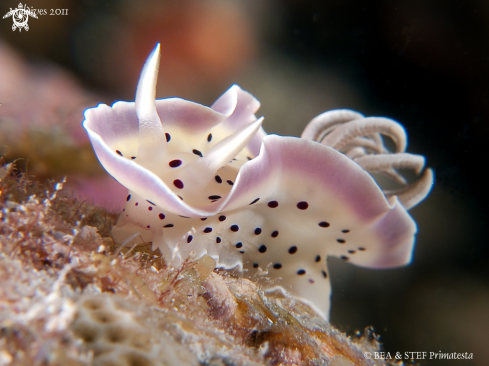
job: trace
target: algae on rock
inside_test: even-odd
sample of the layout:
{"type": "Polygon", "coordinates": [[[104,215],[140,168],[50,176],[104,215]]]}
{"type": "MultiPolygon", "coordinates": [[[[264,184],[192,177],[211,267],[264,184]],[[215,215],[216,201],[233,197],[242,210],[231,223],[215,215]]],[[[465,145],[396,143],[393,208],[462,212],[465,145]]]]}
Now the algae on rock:
{"type": "Polygon", "coordinates": [[[110,229],[116,218],[105,210],[64,195],[59,183],[49,189],[30,180],[26,174],[16,174],[12,165],[5,165],[0,171],[0,335],[0,365],[95,365],[99,366],[182,365],[385,365],[385,361],[364,359],[363,352],[375,352],[380,347],[375,337],[350,338],[333,327],[306,305],[281,293],[265,293],[258,284],[233,272],[214,269],[215,262],[208,256],[194,262],[186,262],[179,268],[167,267],[158,251],[152,251],[149,243],[132,248],[117,248],[110,236],[110,229]]]}

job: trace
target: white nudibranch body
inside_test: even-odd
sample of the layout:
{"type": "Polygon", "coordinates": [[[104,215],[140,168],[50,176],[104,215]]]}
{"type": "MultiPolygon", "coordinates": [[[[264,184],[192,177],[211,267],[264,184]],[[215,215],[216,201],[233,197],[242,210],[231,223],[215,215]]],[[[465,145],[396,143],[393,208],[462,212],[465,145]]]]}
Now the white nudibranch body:
{"type": "Polygon", "coordinates": [[[245,276],[252,277],[259,269],[268,271],[266,286],[280,286],[328,317],[331,292],[326,257],[335,256],[360,266],[371,268],[385,268],[401,266],[410,262],[417,226],[406,210],[420,201],[429,193],[433,180],[432,170],[426,169],[418,181],[408,185],[396,169],[413,169],[419,174],[425,164],[422,157],[405,153],[406,141],[404,130],[397,122],[383,118],[364,118],[361,114],[347,110],[329,111],[313,119],[301,138],[266,135],[261,126],[262,120],[254,116],[260,104],[253,96],[234,85],[210,107],[178,98],[154,100],[159,58],[159,44],[149,57],[142,71],[137,90],[135,102],[117,102],[111,107],[101,104],[85,112],[84,126],[100,162],[109,173],[129,190],[125,207],[112,234],[118,243],[153,242],[153,248],[159,248],[168,263],[176,267],[187,259],[197,259],[206,254],[214,258],[218,267],[227,269],[241,267],[245,276]],[[406,186],[396,191],[382,191],[368,172],[382,173],[406,186]],[[381,135],[389,136],[396,143],[396,153],[391,153],[384,147],[381,135]]]}

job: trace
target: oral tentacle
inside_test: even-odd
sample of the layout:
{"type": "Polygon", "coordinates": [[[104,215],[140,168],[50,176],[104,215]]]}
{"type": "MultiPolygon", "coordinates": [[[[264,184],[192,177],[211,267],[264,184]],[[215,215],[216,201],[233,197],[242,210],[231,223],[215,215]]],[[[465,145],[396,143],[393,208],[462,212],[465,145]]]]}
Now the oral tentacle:
{"type": "Polygon", "coordinates": [[[421,178],[407,186],[396,190],[387,190],[383,192],[388,198],[396,196],[406,209],[410,209],[418,204],[427,197],[431,190],[434,183],[434,175],[432,169],[427,168],[424,172],[421,178]]]}
{"type": "Polygon", "coordinates": [[[369,151],[374,152],[372,153],[380,154],[386,152],[387,152],[382,143],[377,141],[372,138],[368,137],[357,137],[353,139],[352,139],[349,144],[345,146],[342,150],[342,152],[346,153],[350,150],[356,147],[362,147],[369,151]]]}
{"type": "Polygon", "coordinates": [[[390,179],[398,184],[402,185],[403,186],[407,184],[408,184],[408,182],[405,177],[404,177],[394,169],[393,168],[389,168],[381,171],[372,171],[366,170],[370,173],[376,173],[381,174],[381,175],[390,179]]]}
{"type": "Polygon", "coordinates": [[[349,158],[353,160],[357,158],[361,157],[367,154],[366,150],[362,147],[354,147],[346,152],[345,151],[345,155],[349,157],[349,158]]]}
{"type": "Polygon", "coordinates": [[[394,142],[396,146],[395,152],[399,153],[405,151],[407,144],[407,138],[404,128],[399,124],[390,119],[378,117],[369,117],[348,122],[337,127],[320,142],[337,150],[342,151],[356,139],[356,138],[378,133],[390,137],[394,142]]]}
{"type": "Polygon", "coordinates": [[[361,114],[352,110],[344,109],[339,110],[334,110],[325,112],[319,115],[312,120],[311,120],[302,133],[301,138],[314,141],[320,142],[328,132],[329,132],[336,126],[350,121],[360,119],[365,117],[361,114]]]}
{"type": "Polygon", "coordinates": [[[372,173],[381,173],[385,171],[389,171],[391,169],[407,169],[414,170],[417,175],[422,171],[425,163],[425,159],[423,156],[406,153],[399,153],[397,154],[389,154],[367,155],[354,159],[362,168],[372,173]]]}

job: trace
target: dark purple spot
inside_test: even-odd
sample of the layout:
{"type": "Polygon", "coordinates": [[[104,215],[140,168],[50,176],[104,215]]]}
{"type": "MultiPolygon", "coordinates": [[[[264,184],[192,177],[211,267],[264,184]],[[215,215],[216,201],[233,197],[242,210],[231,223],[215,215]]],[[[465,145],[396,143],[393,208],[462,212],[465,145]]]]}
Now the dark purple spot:
{"type": "Polygon", "coordinates": [[[124,207],[122,211],[125,212],[125,208],[124,207]]]}
{"type": "Polygon", "coordinates": [[[344,244],[345,242],[345,240],[343,239],[336,239],[337,242],[341,244],[344,244]]]}
{"type": "Polygon", "coordinates": [[[191,218],[186,216],[181,215],[177,215],[180,217],[185,218],[191,218]]]}
{"type": "Polygon", "coordinates": [[[269,202],[268,203],[268,207],[273,208],[279,207],[277,206],[279,205],[277,201],[271,201],[269,202]]]}
{"type": "Polygon", "coordinates": [[[350,254],[354,254],[357,252],[354,250],[348,250],[348,253],[350,254]]]}
{"type": "Polygon", "coordinates": [[[192,152],[196,155],[201,156],[199,157],[203,157],[202,152],[196,149],[193,149],[192,152]]]}
{"type": "Polygon", "coordinates": [[[262,229],[260,228],[256,228],[254,232],[256,236],[257,235],[260,235],[262,233],[262,229]]]}
{"type": "Polygon", "coordinates": [[[365,251],[367,249],[363,247],[359,247],[358,250],[363,251],[365,251]]]}
{"type": "Polygon", "coordinates": [[[235,232],[239,231],[239,226],[234,224],[235,225],[233,225],[230,227],[231,231],[235,232]]]}
{"type": "Polygon", "coordinates": [[[208,197],[210,200],[217,200],[221,198],[221,196],[217,195],[212,195],[208,197]]]}
{"type": "Polygon", "coordinates": [[[220,237],[216,237],[216,243],[221,243],[221,238],[220,237]]]}
{"type": "Polygon", "coordinates": [[[131,198],[131,194],[129,194],[126,199],[126,201],[129,201],[131,198]]]}
{"type": "Polygon", "coordinates": [[[207,140],[209,143],[212,139],[212,135],[210,132],[207,138],[207,140]]]}
{"type": "Polygon", "coordinates": [[[323,228],[326,228],[330,226],[331,225],[327,222],[323,221],[324,222],[320,222],[318,225],[323,228]]]}
{"type": "Polygon", "coordinates": [[[273,266],[274,269],[278,269],[277,270],[282,268],[282,265],[279,263],[275,263],[273,266]]]}
{"type": "Polygon", "coordinates": [[[183,202],[183,197],[179,195],[176,196],[179,197],[183,202]]]}
{"type": "Polygon", "coordinates": [[[249,205],[252,205],[256,203],[256,201],[257,203],[260,198],[256,198],[256,199],[252,201],[249,205]]]}
{"type": "Polygon", "coordinates": [[[150,227],[150,225],[147,225],[148,230],[150,227]]]}
{"type": "Polygon", "coordinates": [[[234,182],[230,180],[227,180],[227,183],[232,186],[233,184],[234,186],[234,182]]]}
{"type": "Polygon", "coordinates": [[[342,230],[342,233],[348,233],[351,231],[347,229],[344,230],[342,230]]]}
{"type": "Polygon", "coordinates": [[[273,231],[271,235],[271,237],[276,238],[279,234],[279,232],[277,231],[273,231]]]}
{"type": "Polygon", "coordinates": [[[134,156],[131,157],[132,161],[133,160],[137,158],[134,156]]]}
{"type": "Polygon", "coordinates": [[[191,235],[190,234],[187,238],[187,243],[189,243],[193,240],[193,236],[191,235]]]}
{"type": "Polygon", "coordinates": [[[291,254],[295,254],[297,251],[297,247],[295,246],[293,246],[289,248],[288,252],[291,254]]]}
{"type": "Polygon", "coordinates": [[[349,259],[349,257],[345,256],[340,256],[340,260],[341,259],[345,261],[348,261],[349,259]]]}
{"type": "Polygon", "coordinates": [[[310,284],[314,284],[315,281],[313,279],[309,279],[308,281],[310,284]]]}
{"type": "Polygon", "coordinates": [[[297,274],[299,275],[303,275],[307,272],[305,270],[301,269],[297,271],[297,274]]]}
{"type": "Polygon", "coordinates": [[[317,255],[315,259],[315,262],[320,262],[321,260],[321,256],[319,255],[317,255]]]}
{"type": "Polygon", "coordinates": [[[182,163],[182,161],[180,160],[173,160],[169,162],[169,166],[173,168],[175,168],[181,165],[182,163]]]}
{"type": "Polygon", "coordinates": [[[242,254],[244,254],[246,252],[244,251],[238,251],[242,254]]]}
{"type": "Polygon", "coordinates": [[[121,156],[122,156],[124,155],[120,152],[122,151],[116,150],[117,151],[115,152],[121,156]]]}
{"type": "Polygon", "coordinates": [[[215,178],[216,182],[220,184],[221,182],[222,184],[222,178],[218,175],[216,175],[215,178]]]}
{"type": "Polygon", "coordinates": [[[265,253],[267,251],[267,247],[265,245],[261,245],[258,250],[259,250],[260,253],[265,253]]]}
{"type": "Polygon", "coordinates": [[[170,228],[175,226],[172,224],[168,224],[163,227],[165,228],[170,228]]]}
{"type": "Polygon", "coordinates": [[[207,217],[203,218],[199,219],[202,221],[208,220],[207,219],[207,217]]]}
{"type": "Polygon", "coordinates": [[[137,203],[136,201],[135,206],[138,206],[138,202],[137,203]]]}
{"type": "Polygon", "coordinates": [[[206,227],[203,231],[204,233],[208,233],[212,232],[212,228],[210,227],[206,227]]]}
{"type": "Polygon", "coordinates": [[[297,203],[297,208],[303,210],[307,209],[309,205],[308,204],[307,202],[303,201],[297,203]]]}
{"type": "Polygon", "coordinates": [[[236,243],[235,247],[236,245],[236,248],[242,248],[243,244],[241,242],[237,242],[239,243],[236,243]]]}
{"type": "Polygon", "coordinates": [[[219,215],[219,219],[218,217],[219,221],[221,221],[221,222],[226,220],[226,216],[222,215],[220,217],[219,215]]]}
{"type": "Polygon", "coordinates": [[[165,219],[165,215],[163,213],[159,213],[158,218],[159,216],[160,221],[161,220],[165,219]]]}
{"type": "Polygon", "coordinates": [[[147,202],[154,206],[156,206],[154,203],[148,200],[146,200],[147,202]]]}
{"type": "Polygon", "coordinates": [[[165,133],[167,143],[168,142],[171,140],[171,137],[169,133],[165,133]]]}
{"type": "Polygon", "coordinates": [[[177,179],[173,181],[174,186],[179,189],[183,189],[184,187],[184,185],[182,181],[178,179],[177,179]]]}
{"type": "Polygon", "coordinates": [[[249,161],[253,159],[252,157],[248,156],[247,157],[247,158],[249,161]]]}
{"type": "Polygon", "coordinates": [[[149,211],[152,211],[153,209],[152,205],[151,207],[150,205],[148,208],[149,211]]]}
{"type": "Polygon", "coordinates": [[[254,263],[253,266],[253,268],[258,268],[259,266],[259,264],[258,263],[254,263]]]}
{"type": "Polygon", "coordinates": [[[327,278],[327,274],[323,269],[322,274],[324,278],[327,278]]]}

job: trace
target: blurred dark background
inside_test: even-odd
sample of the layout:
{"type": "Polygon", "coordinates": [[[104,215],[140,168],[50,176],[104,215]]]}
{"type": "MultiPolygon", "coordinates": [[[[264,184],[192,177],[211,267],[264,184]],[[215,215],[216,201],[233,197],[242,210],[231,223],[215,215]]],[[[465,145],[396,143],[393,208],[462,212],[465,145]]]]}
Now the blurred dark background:
{"type": "MultiPolygon", "coordinates": [[[[487,365],[489,354],[486,332],[489,328],[489,253],[488,216],[489,192],[485,169],[489,160],[489,3],[485,0],[369,0],[281,0],[257,1],[221,0],[111,1],[37,0],[26,5],[42,9],[69,9],[67,16],[42,16],[29,20],[30,31],[12,31],[12,18],[0,20],[0,144],[8,158],[21,157],[29,159],[31,171],[42,178],[72,174],[73,189],[83,187],[97,201],[97,183],[114,184],[97,168],[86,168],[94,160],[87,140],[80,128],[83,109],[104,102],[110,104],[118,99],[132,100],[141,66],[156,42],[161,42],[162,52],[158,97],[177,96],[209,104],[234,82],[252,93],[263,103],[259,113],[265,116],[264,128],[270,133],[299,135],[309,120],[325,110],[339,108],[356,109],[365,114],[391,117],[405,125],[410,141],[409,152],[425,155],[436,176],[436,184],[429,198],[411,211],[418,224],[419,232],[412,265],[401,269],[377,271],[358,268],[332,259],[333,303],[331,322],[351,334],[372,324],[388,351],[474,352],[473,361],[418,361],[424,365],[487,365]],[[68,156],[67,151],[75,155],[78,163],[63,163],[59,155],[68,156]],[[60,143],[60,137],[69,135],[71,145],[60,143]]],[[[16,1],[4,0],[0,6],[2,15],[18,5],[16,1]]]]}

